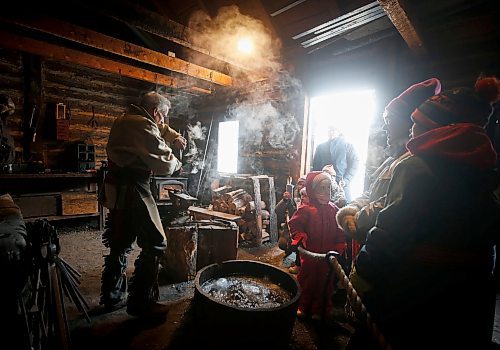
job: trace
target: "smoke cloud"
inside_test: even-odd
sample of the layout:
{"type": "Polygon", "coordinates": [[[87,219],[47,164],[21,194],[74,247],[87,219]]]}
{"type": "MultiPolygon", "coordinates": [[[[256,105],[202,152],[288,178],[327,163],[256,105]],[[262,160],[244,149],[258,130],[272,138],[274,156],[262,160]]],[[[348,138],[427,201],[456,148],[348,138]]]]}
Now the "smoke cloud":
{"type": "Polygon", "coordinates": [[[189,27],[194,29],[191,34],[190,41],[194,44],[208,49],[211,54],[224,57],[231,62],[247,68],[250,71],[276,70],[280,68],[279,59],[279,54],[280,44],[279,40],[273,39],[269,31],[260,20],[241,14],[237,6],[233,5],[220,8],[218,13],[213,19],[206,13],[202,11],[195,12],[190,19],[189,27]],[[248,54],[243,52],[238,49],[238,45],[241,39],[245,39],[251,41],[252,52],[248,54]]]}
{"type": "Polygon", "coordinates": [[[187,124],[187,136],[188,144],[186,148],[186,151],[183,156],[183,161],[191,166],[189,171],[191,174],[195,174],[203,168],[204,149],[202,148],[205,143],[207,132],[207,128],[202,126],[199,121],[194,124],[187,124]]]}
{"type": "Polygon", "coordinates": [[[295,143],[301,132],[296,116],[303,111],[304,96],[302,87],[298,79],[294,78],[283,66],[280,55],[281,44],[279,40],[273,38],[270,32],[261,21],[242,14],[237,6],[222,7],[216,16],[212,17],[201,11],[197,12],[191,17],[189,26],[193,29],[190,40],[195,44],[209,49],[211,54],[225,58],[232,65],[228,65],[229,73],[233,78],[233,84],[227,97],[226,120],[238,120],[240,124],[240,154],[255,174],[262,174],[264,170],[263,163],[259,156],[266,153],[274,156],[285,154],[289,160],[296,157],[295,143]],[[253,45],[253,51],[246,54],[238,50],[238,41],[243,38],[250,39],[253,45]],[[236,67],[232,66],[236,61],[236,67]]]}

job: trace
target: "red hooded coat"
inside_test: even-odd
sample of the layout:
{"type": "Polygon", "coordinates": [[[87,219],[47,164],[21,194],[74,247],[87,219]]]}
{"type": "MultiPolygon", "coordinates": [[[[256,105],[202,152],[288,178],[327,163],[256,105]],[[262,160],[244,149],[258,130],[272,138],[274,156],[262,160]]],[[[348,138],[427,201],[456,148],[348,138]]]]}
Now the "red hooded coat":
{"type": "MultiPolygon", "coordinates": [[[[290,230],[294,244],[298,244],[299,240],[307,250],[317,253],[325,253],[333,250],[343,254],[346,248],[345,236],[343,232],[338,226],[335,218],[338,208],[332,203],[321,205],[316,199],[312,186],[313,180],[320,172],[312,172],[307,175],[306,182],[306,189],[311,204],[300,206],[289,222],[290,230]]],[[[321,315],[323,311],[323,292],[329,268],[326,261],[318,261],[301,255],[301,269],[297,277],[302,289],[302,294],[299,303],[299,310],[307,314],[317,315],[321,315]]],[[[333,281],[329,281],[326,298],[327,303],[326,308],[326,313],[330,312],[332,307],[333,281]]]]}

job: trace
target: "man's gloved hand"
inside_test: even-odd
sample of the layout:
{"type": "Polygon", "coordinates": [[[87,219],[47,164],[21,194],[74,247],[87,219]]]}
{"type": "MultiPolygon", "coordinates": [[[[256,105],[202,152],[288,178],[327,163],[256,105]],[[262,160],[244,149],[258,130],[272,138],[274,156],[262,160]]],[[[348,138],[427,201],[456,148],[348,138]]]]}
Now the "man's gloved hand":
{"type": "Polygon", "coordinates": [[[351,237],[353,237],[355,234],[357,230],[356,220],[354,215],[346,215],[343,220],[342,227],[347,234],[351,237]]]}
{"type": "Polygon", "coordinates": [[[339,210],[336,216],[337,223],[344,231],[349,237],[353,238],[357,231],[357,219],[356,215],[358,212],[358,208],[353,206],[348,205],[344,207],[339,210]]]}
{"type": "Polygon", "coordinates": [[[175,148],[184,150],[185,149],[187,145],[187,141],[184,137],[180,136],[179,136],[173,141],[173,145],[175,148]]]}

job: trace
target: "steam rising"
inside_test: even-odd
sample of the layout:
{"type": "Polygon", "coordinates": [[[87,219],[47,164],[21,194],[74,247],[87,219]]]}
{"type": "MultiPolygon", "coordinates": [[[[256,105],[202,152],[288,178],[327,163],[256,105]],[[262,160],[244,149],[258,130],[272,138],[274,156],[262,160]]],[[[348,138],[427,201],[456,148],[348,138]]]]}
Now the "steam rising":
{"type": "Polygon", "coordinates": [[[222,7],[214,18],[203,12],[196,12],[190,20],[189,26],[194,30],[190,33],[198,33],[189,39],[195,44],[209,49],[212,54],[224,57],[231,63],[237,62],[239,67],[244,66],[246,70],[236,69],[228,74],[233,75],[233,86],[230,91],[233,95],[226,110],[225,119],[230,120],[238,120],[240,124],[240,156],[244,157],[247,165],[252,168],[253,173],[264,174],[263,159],[260,155],[292,158],[297,156],[296,143],[300,130],[296,115],[303,110],[304,97],[301,85],[290,73],[283,69],[279,52],[282,44],[274,38],[261,21],[242,14],[236,6],[222,7]],[[252,43],[252,51],[246,54],[238,49],[238,43],[244,38],[252,43]]]}
{"type": "Polygon", "coordinates": [[[204,151],[199,144],[205,141],[207,132],[207,128],[202,126],[199,121],[194,125],[188,124],[187,128],[188,140],[187,150],[184,156],[184,161],[191,165],[190,174],[197,174],[199,170],[203,168],[203,159],[204,151]]]}
{"type": "Polygon", "coordinates": [[[268,81],[241,94],[234,104],[228,106],[226,113],[227,119],[235,119],[240,121],[240,138],[242,142],[243,153],[248,153],[269,150],[280,150],[292,154],[296,147],[295,142],[301,130],[296,118],[297,112],[302,110],[304,98],[300,82],[285,71],[277,71],[269,75],[268,81]],[[280,96],[278,100],[271,96],[280,96]]]}
{"type": "Polygon", "coordinates": [[[225,57],[230,61],[237,62],[242,66],[246,67],[250,70],[276,70],[279,66],[279,51],[280,46],[279,41],[272,38],[271,34],[261,21],[242,14],[237,6],[233,5],[232,6],[222,7],[215,18],[211,18],[209,15],[202,11],[195,12],[190,19],[189,27],[193,29],[195,34],[190,39],[194,44],[208,49],[211,53],[225,57]],[[238,45],[241,39],[246,39],[252,42],[252,54],[248,54],[243,52],[238,49],[238,45]]]}

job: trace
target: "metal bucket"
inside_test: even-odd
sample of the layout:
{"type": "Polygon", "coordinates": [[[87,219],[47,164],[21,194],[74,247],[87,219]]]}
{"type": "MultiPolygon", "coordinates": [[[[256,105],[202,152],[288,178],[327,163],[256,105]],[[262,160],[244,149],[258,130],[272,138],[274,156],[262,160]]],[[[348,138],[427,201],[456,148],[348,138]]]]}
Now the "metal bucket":
{"type": "Polygon", "coordinates": [[[300,288],[297,280],[287,273],[271,265],[255,261],[241,260],[231,260],[218,264],[208,265],[198,272],[195,279],[195,286],[194,305],[196,325],[196,331],[201,332],[205,339],[210,338],[215,343],[224,343],[228,348],[230,343],[235,348],[239,347],[250,348],[256,346],[263,348],[287,348],[290,340],[295,321],[300,293],[300,288]],[[202,289],[202,285],[209,280],[230,276],[246,276],[259,279],[264,279],[283,288],[290,295],[290,299],[276,307],[264,308],[243,308],[218,301],[202,289]]]}

